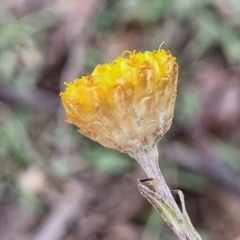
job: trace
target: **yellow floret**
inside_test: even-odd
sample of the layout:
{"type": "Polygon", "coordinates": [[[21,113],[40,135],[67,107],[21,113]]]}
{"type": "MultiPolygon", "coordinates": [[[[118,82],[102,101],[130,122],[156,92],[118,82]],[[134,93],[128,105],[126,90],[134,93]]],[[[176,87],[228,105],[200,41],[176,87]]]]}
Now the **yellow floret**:
{"type": "Polygon", "coordinates": [[[107,147],[114,148],[124,152],[131,152],[145,145],[151,145],[158,141],[169,128],[171,124],[172,120],[176,96],[178,66],[175,59],[169,51],[161,49],[151,52],[138,53],[126,51],[111,63],[96,66],[92,73],[88,76],[77,79],[72,83],[68,84],[66,90],[60,94],[62,101],[67,113],[66,120],[71,123],[77,126],[82,134],[98,142],[107,147]],[[129,54],[127,58],[124,58],[125,53],[129,54]]]}

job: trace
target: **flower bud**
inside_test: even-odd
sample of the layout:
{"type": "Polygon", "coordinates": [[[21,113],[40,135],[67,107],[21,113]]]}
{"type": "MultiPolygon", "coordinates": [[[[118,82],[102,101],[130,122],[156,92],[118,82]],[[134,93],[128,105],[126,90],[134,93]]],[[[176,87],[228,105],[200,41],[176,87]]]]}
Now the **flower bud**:
{"type": "Polygon", "coordinates": [[[169,129],[173,117],[176,94],[178,70],[178,66],[175,59],[169,51],[161,49],[151,52],[147,51],[143,53],[128,52],[129,56],[125,58],[122,56],[116,59],[111,63],[101,65],[97,65],[91,74],[75,80],[73,83],[67,84],[66,90],[60,94],[62,101],[67,113],[66,121],[75,125],[79,128],[80,133],[101,144],[106,147],[116,149],[122,152],[130,153],[136,151],[140,148],[154,145],[165,133],[169,129]]]}

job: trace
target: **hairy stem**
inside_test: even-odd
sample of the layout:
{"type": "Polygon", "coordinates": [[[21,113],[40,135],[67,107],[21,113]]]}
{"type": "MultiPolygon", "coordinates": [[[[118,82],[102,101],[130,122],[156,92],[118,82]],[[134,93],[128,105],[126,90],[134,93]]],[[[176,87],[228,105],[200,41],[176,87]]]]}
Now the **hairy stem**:
{"type": "Polygon", "coordinates": [[[192,225],[190,220],[185,210],[183,199],[181,199],[183,207],[183,211],[182,213],[175,201],[169,188],[160,170],[158,163],[158,155],[157,146],[150,148],[143,148],[135,152],[130,155],[135,158],[141,166],[146,173],[148,177],[155,180],[153,186],[156,192],[153,192],[145,187],[139,183],[139,189],[142,195],[147,198],[150,203],[155,207],[162,216],[167,225],[171,227],[180,240],[201,240],[201,238],[192,225]]]}

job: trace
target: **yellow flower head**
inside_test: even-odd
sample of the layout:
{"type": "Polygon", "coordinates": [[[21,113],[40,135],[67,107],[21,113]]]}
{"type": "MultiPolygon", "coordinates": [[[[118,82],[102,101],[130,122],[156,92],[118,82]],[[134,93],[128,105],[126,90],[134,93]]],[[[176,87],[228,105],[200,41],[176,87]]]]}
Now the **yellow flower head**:
{"type": "Polygon", "coordinates": [[[172,121],[176,96],[176,91],[178,70],[178,66],[175,59],[169,51],[161,49],[151,52],[147,51],[143,53],[127,52],[130,55],[126,58],[123,56],[125,52],[111,63],[98,65],[89,76],[85,76],[80,79],[76,79],[73,83],[67,84],[66,90],[60,94],[62,101],[67,113],[66,120],[71,123],[77,126],[82,134],[98,142],[106,147],[118,149],[120,151],[130,153],[135,151],[144,146],[152,146],[160,139],[169,128],[172,121]]]}

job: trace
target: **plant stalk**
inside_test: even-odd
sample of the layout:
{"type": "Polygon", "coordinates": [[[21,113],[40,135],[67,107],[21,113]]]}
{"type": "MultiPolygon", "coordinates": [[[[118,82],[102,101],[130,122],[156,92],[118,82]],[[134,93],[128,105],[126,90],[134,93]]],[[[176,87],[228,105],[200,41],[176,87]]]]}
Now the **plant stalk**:
{"type": "Polygon", "coordinates": [[[154,184],[152,184],[154,188],[155,192],[152,191],[140,183],[141,179],[138,183],[141,194],[148,199],[148,200],[157,210],[162,216],[167,225],[171,227],[174,232],[180,240],[201,240],[201,238],[193,226],[188,216],[186,211],[182,192],[178,191],[182,205],[182,212],[179,208],[173,197],[173,196],[160,170],[158,162],[158,154],[157,145],[150,148],[142,148],[135,152],[130,155],[137,160],[147,175],[149,179],[154,179],[154,184]]]}

